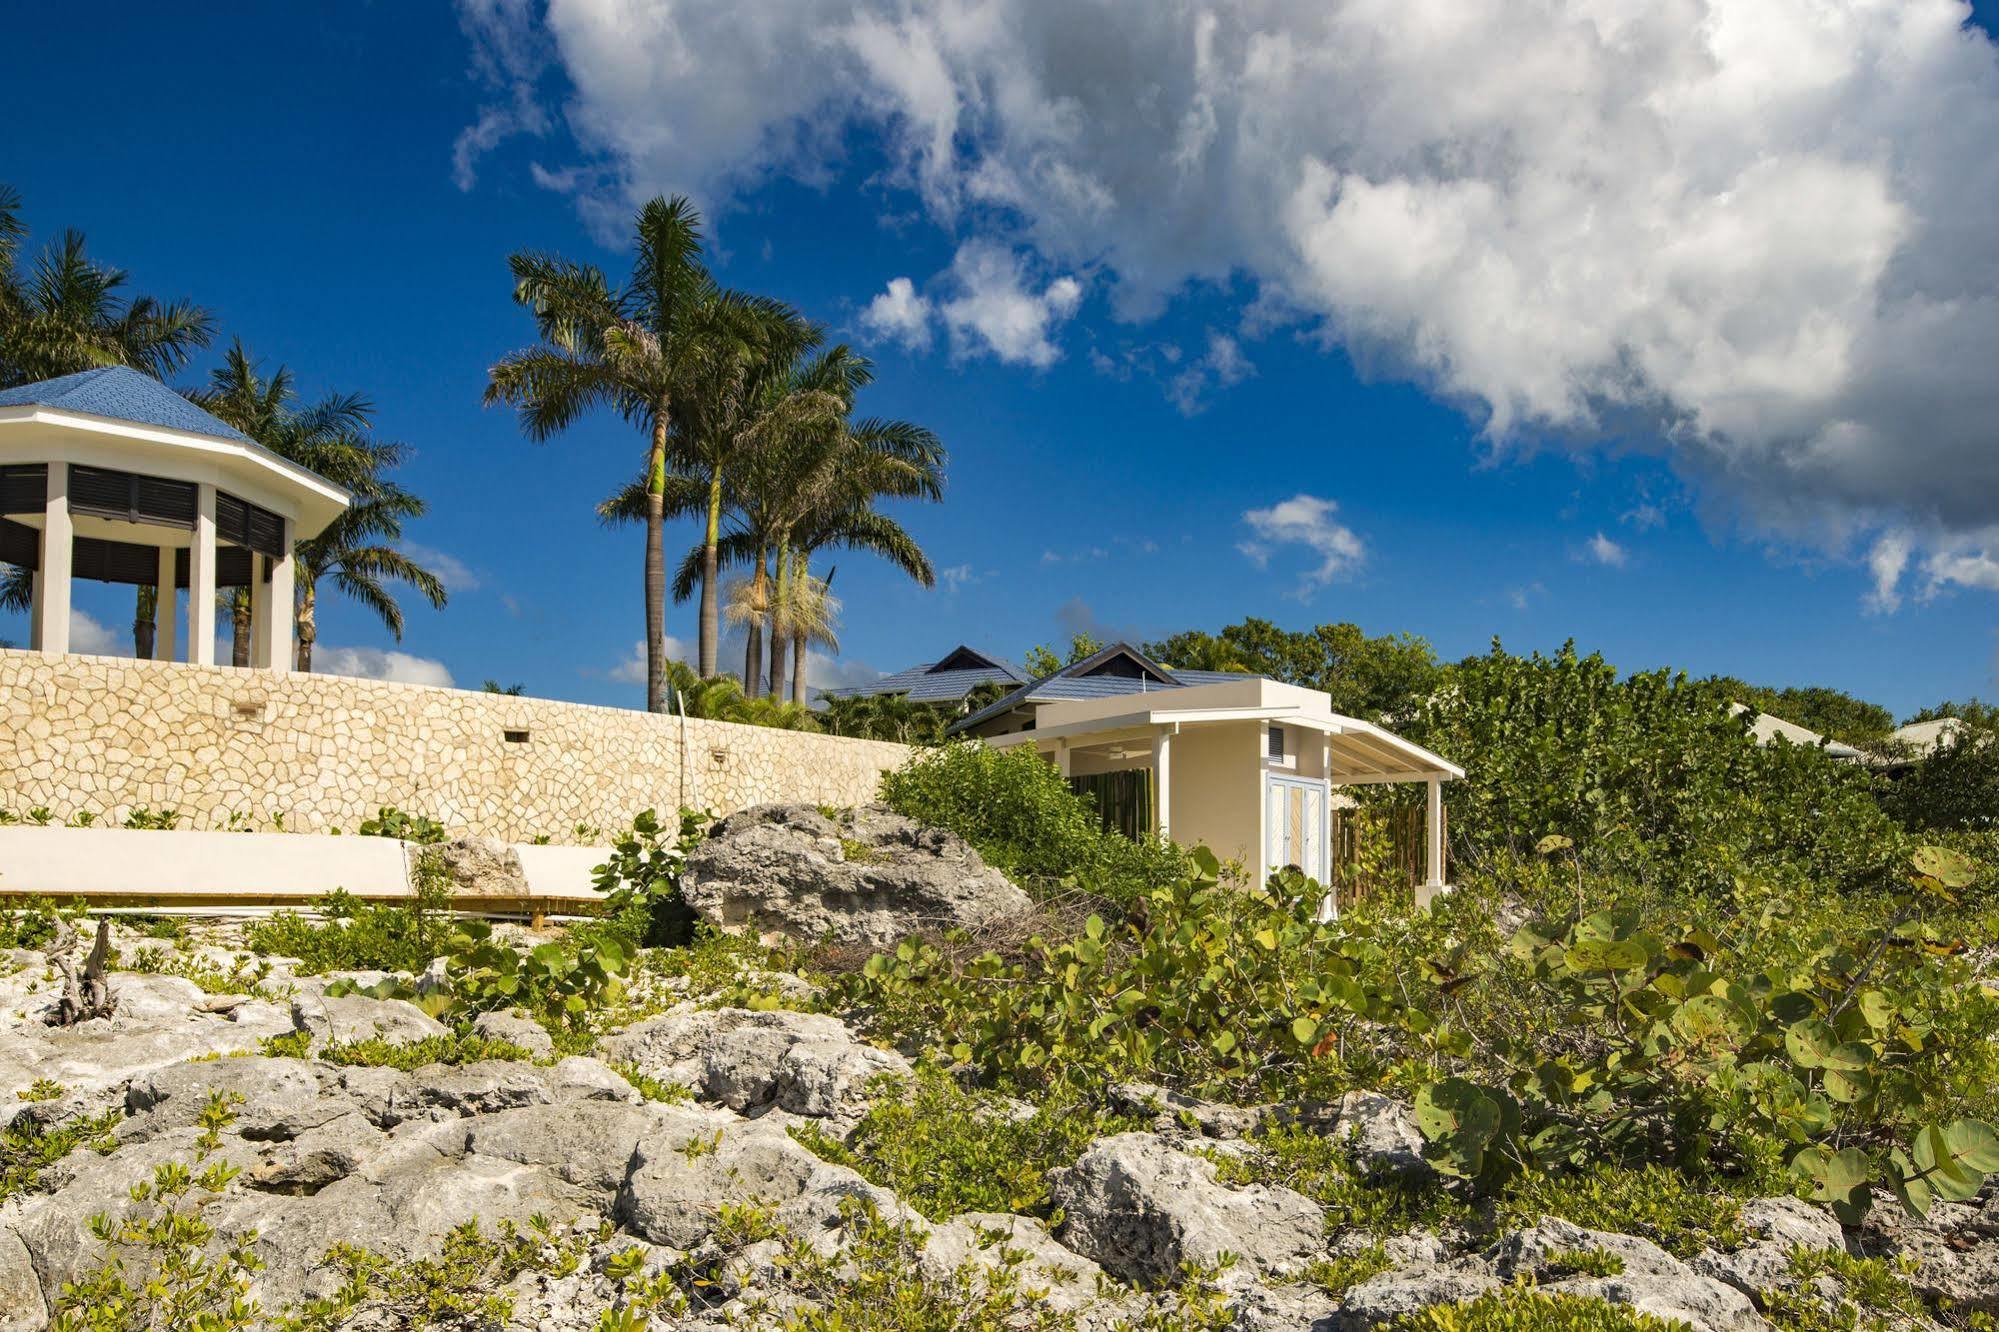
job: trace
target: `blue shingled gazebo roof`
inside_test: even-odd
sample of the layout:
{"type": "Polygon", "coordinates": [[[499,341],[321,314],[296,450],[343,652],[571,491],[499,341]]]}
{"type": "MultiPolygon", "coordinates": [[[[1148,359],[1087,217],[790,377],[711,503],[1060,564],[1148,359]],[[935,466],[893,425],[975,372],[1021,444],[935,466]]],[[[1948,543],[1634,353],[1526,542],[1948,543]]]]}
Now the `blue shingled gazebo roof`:
{"type": "Polygon", "coordinates": [[[38,406],[250,444],[255,444],[248,437],[153,378],[130,368],[119,366],[86,371],[0,390],[0,407],[38,406]]]}

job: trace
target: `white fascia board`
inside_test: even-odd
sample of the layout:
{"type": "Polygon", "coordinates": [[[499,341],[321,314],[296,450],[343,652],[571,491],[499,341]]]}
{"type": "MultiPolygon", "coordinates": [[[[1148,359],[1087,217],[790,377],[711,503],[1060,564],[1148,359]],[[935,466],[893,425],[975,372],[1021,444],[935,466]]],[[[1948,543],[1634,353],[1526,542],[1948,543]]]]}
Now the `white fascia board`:
{"type": "Polygon", "coordinates": [[[304,494],[291,497],[299,507],[301,527],[316,524],[307,535],[315,535],[351,504],[352,496],[346,489],[258,444],[31,405],[0,409],[0,424],[21,423],[38,424],[124,438],[202,454],[214,460],[242,464],[272,474],[304,494]]]}
{"type": "Polygon", "coordinates": [[[1462,779],[1465,774],[1463,769],[1434,753],[1371,723],[1344,717],[1344,733],[1364,737],[1382,745],[1411,760],[1415,766],[1435,770],[1426,775],[1448,775],[1447,779],[1462,779]]]}

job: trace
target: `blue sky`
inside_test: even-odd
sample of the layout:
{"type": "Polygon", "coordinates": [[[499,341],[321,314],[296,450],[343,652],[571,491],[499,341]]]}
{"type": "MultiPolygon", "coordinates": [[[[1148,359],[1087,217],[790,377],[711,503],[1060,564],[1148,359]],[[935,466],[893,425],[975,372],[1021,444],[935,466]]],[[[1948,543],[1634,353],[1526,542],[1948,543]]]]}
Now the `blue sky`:
{"type": "MultiPolygon", "coordinates": [[[[381,429],[415,447],[407,480],[433,507],[411,534],[454,583],[447,610],[412,606],[402,644],[337,600],[322,612],[321,643],[356,669],[389,670],[369,649],[408,653],[396,671],[470,686],[489,676],[553,697],[635,705],[640,537],[597,527],[590,506],[633,468],[639,441],[611,419],[539,447],[478,401],[487,365],[530,333],[509,296],[505,257],[539,247],[623,269],[611,222],[649,189],[688,189],[710,210],[721,279],[792,301],[880,363],[863,410],[930,425],[951,449],[947,502],[900,513],[947,577],[927,592],[862,557],[837,558],[845,650],[817,670],[825,681],[897,668],[963,641],[1011,654],[1079,629],[1147,637],[1259,615],[1299,628],[1330,619],[1426,636],[1444,656],[1577,642],[1630,669],[1668,664],[1776,684],[1833,684],[1906,712],[1941,698],[1999,691],[1991,554],[1999,497],[1962,459],[1996,455],[1976,376],[1947,363],[1868,379],[1866,330],[1844,379],[1775,401],[1740,338],[1742,311],[1688,297],[1676,318],[1712,321],[1731,349],[1718,370],[1669,336],[1637,353],[1652,380],[1624,401],[1533,293],[1519,306],[1543,321],[1509,333],[1460,295],[1480,279],[1430,282],[1394,248],[1368,266],[1322,264],[1302,223],[1289,256],[1262,231],[1249,170],[1296,177],[1308,158],[1391,180],[1374,146],[1235,151],[1203,195],[1119,199],[1080,214],[1048,185],[1006,186],[1000,167],[1050,164],[971,52],[945,50],[986,108],[957,118],[952,175],[913,147],[938,90],[908,89],[898,111],[811,94],[802,115],[709,112],[745,60],[779,58],[709,24],[670,39],[704,58],[657,87],[621,82],[586,0],[540,7],[484,0],[458,13],[439,5],[101,8],[81,43],[71,14],[36,6],[13,16],[14,72],[0,87],[0,122],[11,126],[0,178],[21,191],[36,240],[73,225],[144,291],[198,298],[263,358],[292,365],[310,391],[361,390],[377,402],[381,429]],[[1938,422],[1882,427],[1896,383],[1917,378],[1938,422]],[[1546,384],[1581,385],[1589,408],[1547,407],[1546,384]],[[1929,467],[1959,477],[1925,491],[1896,478],[1929,467]],[[902,277],[921,317],[878,300],[902,277]],[[1509,359],[1509,341],[1549,351],[1509,359]]],[[[1946,169],[1907,71],[1872,71],[1858,112],[1928,145],[1880,161],[1882,227],[1936,284],[1992,301],[1990,251],[1969,265],[1937,226],[1946,169]]],[[[1999,105],[1994,48],[1976,31],[1938,50],[1980,116],[1999,105]]],[[[1847,275],[1872,243],[1860,203],[1821,228],[1853,239],[1806,276],[1847,275]]],[[[1133,132],[1085,149],[1073,159],[1115,180],[1118,153],[1158,154],[1133,132]]],[[[90,587],[79,605],[114,630],[129,614],[125,594],[90,587]]],[[[1982,324],[1950,339],[1988,371],[1995,349],[1982,324]]],[[[1236,82],[1220,117],[1225,126],[1262,113],[1236,82]]],[[[1387,231],[1400,246],[1436,220],[1418,207],[1387,231]]],[[[1811,294],[1796,327],[1851,307],[1811,294]]],[[[1893,287],[1893,270],[1865,269],[1861,297],[1893,287]]],[[[1770,252],[1774,270],[1814,242],[1794,236],[1770,252]]],[[[1835,180],[1844,197],[1868,198],[1865,174],[1835,180]]],[[[692,607],[679,607],[668,631],[691,641],[692,607]]],[[[855,60],[882,31],[853,22],[855,60]]],[[[1707,162],[1740,147],[1694,138],[1707,162]]],[[[1797,159],[1824,162],[1825,144],[1801,140],[1797,159]]],[[[1873,42],[1865,25],[1826,40],[1873,42]]],[[[1607,209],[1629,195],[1606,175],[1607,209]]]]}

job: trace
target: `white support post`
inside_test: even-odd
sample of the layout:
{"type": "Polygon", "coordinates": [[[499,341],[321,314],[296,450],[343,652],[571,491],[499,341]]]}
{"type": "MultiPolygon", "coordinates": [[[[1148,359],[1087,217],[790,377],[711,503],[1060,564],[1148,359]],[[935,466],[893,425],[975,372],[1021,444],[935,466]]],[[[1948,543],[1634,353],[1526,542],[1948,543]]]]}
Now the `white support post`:
{"type": "Polygon", "coordinates": [[[1321,811],[1321,858],[1325,873],[1324,884],[1325,890],[1314,918],[1320,923],[1330,923],[1338,918],[1335,854],[1336,850],[1331,839],[1332,825],[1331,800],[1333,785],[1332,779],[1330,734],[1322,733],[1320,778],[1323,785],[1323,801],[1321,811]]]}
{"type": "Polygon", "coordinates": [[[177,638],[178,624],[178,597],[176,588],[177,552],[174,546],[161,546],[158,551],[155,609],[155,659],[170,662],[178,660],[177,638]]]}
{"type": "Polygon", "coordinates": [[[1158,837],[1170,840],[1171,776],[1171,753],[1174,728],[1169,726],[1161,729],[1157,737],[1155,747],[1155,787],[1156,813],[1155,826],[1158,837]]]}
{"type": "Polygon", "coordinates": [[[283,553],[269,559],[270,579],[264,604],[264,614],[256,629],[261,659],[258,664],[277,673],[288,673],[293,669],[295,604],[294,567],[290,537],[291,525],[287,519],[284,526],[280,548],[283,553]]]}
{"type": "Polygon", "coordinates": [[[1058,739],[1056,743],[1055,758],[1059,774],[1066,779],[1072,776],[1072,754],[1068,739],[1058,739]]]}
{"type": "Polygon", "coordinates": [[[1426,909],[1435,898],[1449,891],[1443,879],[1443,828],[1442,779],[1436,776],[1427,778],[1427,803],[1425,825],[1425,882],[1417,890],[1416,897],[1418,909],[1426,909]]]}
{"type": "Polygon", "coordinates": [[[216,490],[213,484],[201,483],[198,487],[197,516],[190,556],[188,620],[189,638],[186,660],[192,664],[210,666],[215,664],[216,578],[216,490]]]}
{"type": "Polygon", "coordinates": [[[40,575],[36,600],[36,642],[45,656],[66,655],[70,647],[71,607],[74,533],[68,498],[68,464],[52,461],[47,467],[47,487],[40,555],[40,575]]]}
{"type": "Polygon", "coordinates": [[[264,557],[252,551],[250,558],[249,616],[250,626],[249,666],[259,668],[268,666],[267,651],[269,646],[268,623],[271,617],[269,589],[263,578],[264,557]]]}
{"type": "Polygon", "coordinates": [[[31,650],[40,650],[42,641],[42,575],[39,569],[32,571],[30,578],[30,611],[29,646],[31,650]]]}

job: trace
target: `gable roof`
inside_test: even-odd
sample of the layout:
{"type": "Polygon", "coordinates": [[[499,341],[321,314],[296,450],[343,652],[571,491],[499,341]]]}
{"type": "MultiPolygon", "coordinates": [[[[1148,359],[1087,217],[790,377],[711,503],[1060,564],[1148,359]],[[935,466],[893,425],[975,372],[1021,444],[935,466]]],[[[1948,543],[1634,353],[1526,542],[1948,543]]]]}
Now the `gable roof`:
{"type": "Polygon", "coordinates": [[[840,687],[820,691],[826,697],[867,697],[902,693],[914,702],[946,702],[960,700],[981,685],[993,683],[1012,686],[1027,682],[1029,676],[1007,661],[961,644],[935,661],[919,664],[860,685],[840,687]]]}
{"type": "Polygon", "coordinates": [[[116,366],[86,371],[0,390],[0,407],[36,406],[162,428],[246,444],[255,444],[247,436],[153,378],[128,367],[116,366]]]}
{"type": "Polygon", "coordinates": [[[1025,705],[1064,700],[1110,697],[1252,678],[1248,673],[1170,669],[1128,643],[1118,642],[1089,657],[1027,683],[987,707],[962,719],[948,729],[948,733],[960,733],[1025,705]]]}

